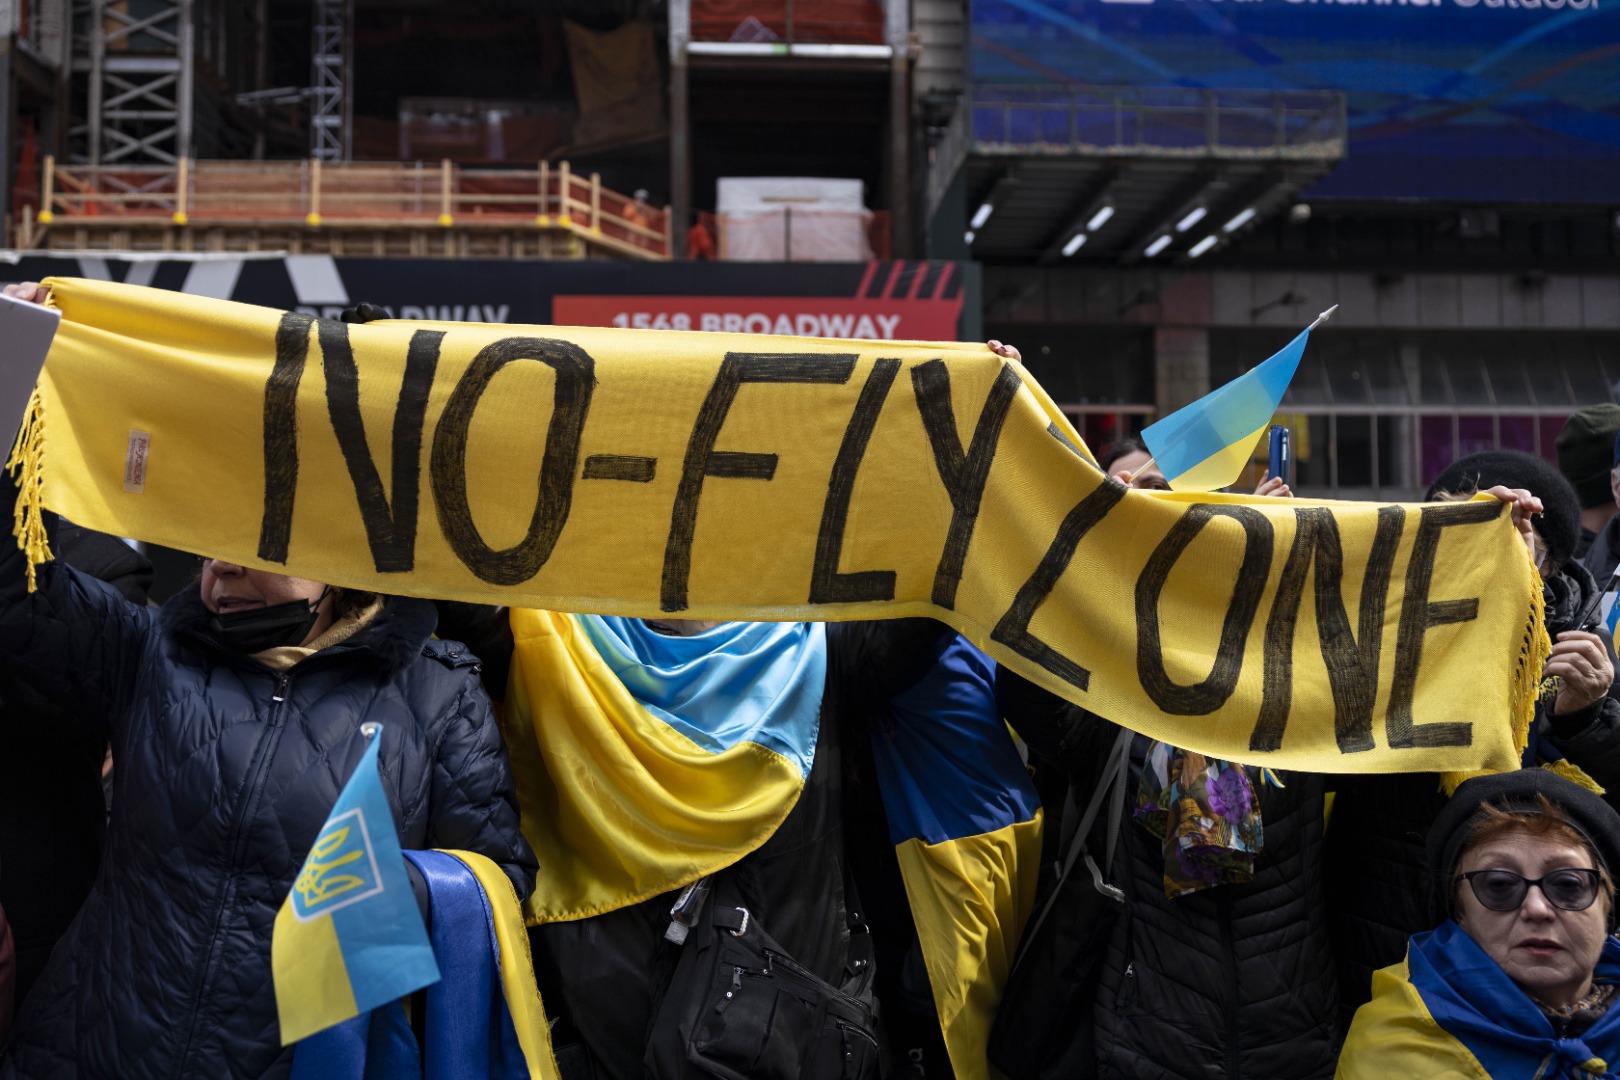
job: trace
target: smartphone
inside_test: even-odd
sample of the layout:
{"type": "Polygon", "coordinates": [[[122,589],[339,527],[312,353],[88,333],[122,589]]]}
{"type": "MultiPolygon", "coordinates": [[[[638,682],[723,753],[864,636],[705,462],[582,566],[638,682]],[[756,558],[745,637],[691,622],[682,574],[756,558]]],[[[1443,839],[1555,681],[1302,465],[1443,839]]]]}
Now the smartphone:
{"type": "Polygon", "coordinates": [[[1293,461],[1290,432],[1286,426],[1273,424],[1269,429],[1269,472],[1271,477],[1278,478],[1291,487],[1293,483],[1292,465],[1293,461]]]}

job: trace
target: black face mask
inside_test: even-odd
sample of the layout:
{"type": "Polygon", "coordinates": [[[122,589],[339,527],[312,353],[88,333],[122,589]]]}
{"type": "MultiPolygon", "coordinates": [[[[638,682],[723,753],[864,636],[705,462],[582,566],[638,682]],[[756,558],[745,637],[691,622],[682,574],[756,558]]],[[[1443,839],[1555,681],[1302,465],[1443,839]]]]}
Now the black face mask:
{"type": "Polygon", "coordinates": [[[313,602],[298,600],[260,608],[212,615],[207,625],[216,640],[235,650],[250,654],[277,647],[301,645],[319,618],[319,609],[330,590],[330,586],[313,602]]]}

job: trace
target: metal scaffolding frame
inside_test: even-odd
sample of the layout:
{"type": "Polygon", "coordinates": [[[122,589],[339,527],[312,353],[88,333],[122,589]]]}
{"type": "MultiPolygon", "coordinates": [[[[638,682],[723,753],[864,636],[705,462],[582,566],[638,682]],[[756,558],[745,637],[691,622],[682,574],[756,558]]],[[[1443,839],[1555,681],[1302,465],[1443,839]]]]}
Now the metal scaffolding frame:
{"type": "MultiPolygon", "coordinates": [[[[96,165],[170,165],[187,158],[263,153],[263,122],[238,111],[266,93],[268,4],[260,0],[71,0],[71,119],[65,156],[74,163],[96,165]],[[249,69],[228,79],[219,69],[228,57],[253,55],[249,69]]],[[[315,27],[314,88],[288,91],[312,101],[311,143],[316,156],[328,160],[347,159],[350,139],[348,26],[352,23],[352,0],[312,0],[315,27]]]]}
{"type": "Polygon", "coordinates": [[[342,161],[351,158],[352,134],[352,95],[350,91],[350,36],[347,30],[352,23],[352,0],[315,0],[311,82],[310,157],[321,161],[342,161]]]}
{"type": "Polygon", "coordinates": [[[196,75],[194,0],[152,0],[131,13],[132,5],[104,0],[91,0],[86,16],[84,43],[88,45],[86,141],[90,164],[145,163],[172,163],[192,152],[193,95],[196,75]]]}

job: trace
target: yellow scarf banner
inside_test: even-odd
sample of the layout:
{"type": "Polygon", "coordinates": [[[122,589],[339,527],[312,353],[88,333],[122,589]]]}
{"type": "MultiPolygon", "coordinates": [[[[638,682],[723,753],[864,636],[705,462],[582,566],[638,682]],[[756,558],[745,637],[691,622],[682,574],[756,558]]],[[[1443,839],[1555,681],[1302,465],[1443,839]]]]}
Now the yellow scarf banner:
{"type": "Polygon", "coordinates": [[[1213,756],[1295,770],[1375,772],[1504,769],[1516,766],[1546,652],[1537,578],[1503,504],[1493,500],[1402,507],[1132,491],[1102,475],[1068,422],[1026,371],[980,345],[843,341],[702,333],[389,321],[358,325],[140,287],[60,278],[47,282],[64,319],[40,381],[39,411],[18,445],[26,499],[41,474],[44,504],[89,527],[346,587],[567,611],[711,619],[823,621],[909,615],[941,618],[999,661],[1095,712],[1159,739],[1213,756]]]}

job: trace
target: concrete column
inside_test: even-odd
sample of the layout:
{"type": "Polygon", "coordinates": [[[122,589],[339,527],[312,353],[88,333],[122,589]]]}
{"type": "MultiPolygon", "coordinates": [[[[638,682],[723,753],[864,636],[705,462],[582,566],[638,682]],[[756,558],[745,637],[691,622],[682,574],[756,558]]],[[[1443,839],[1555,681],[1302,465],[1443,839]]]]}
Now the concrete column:
{"type": "Polygon", "coordinates": [[[690,119],[687,45],[690,39],[690,0],[670,0],[668,7],[668,36],[670,71],[669,100],[670,210],[675,222],[671,231],[674,241],[674,256],[685,256],[687,231],[693,223],[692,212],[691,124],[690,119]]]}
{"type": "Polygon", "coordinates": [[[1206,327],[1161,326],[1154,329],[1154,351],[1156,404],[1160,418],[1210,392],[1209,335],[1206,327]]]}
{"type": "Polygon", "coordinates": [[[909,0],[885,0],[886,42],[891,48],[888,120],[888,145],[886,149],[888,200],[890,208],[892,257],[909,257],[912,247],[910,160],[911,132],[910,66],[909,45],[910,35],[909,0]]]}

